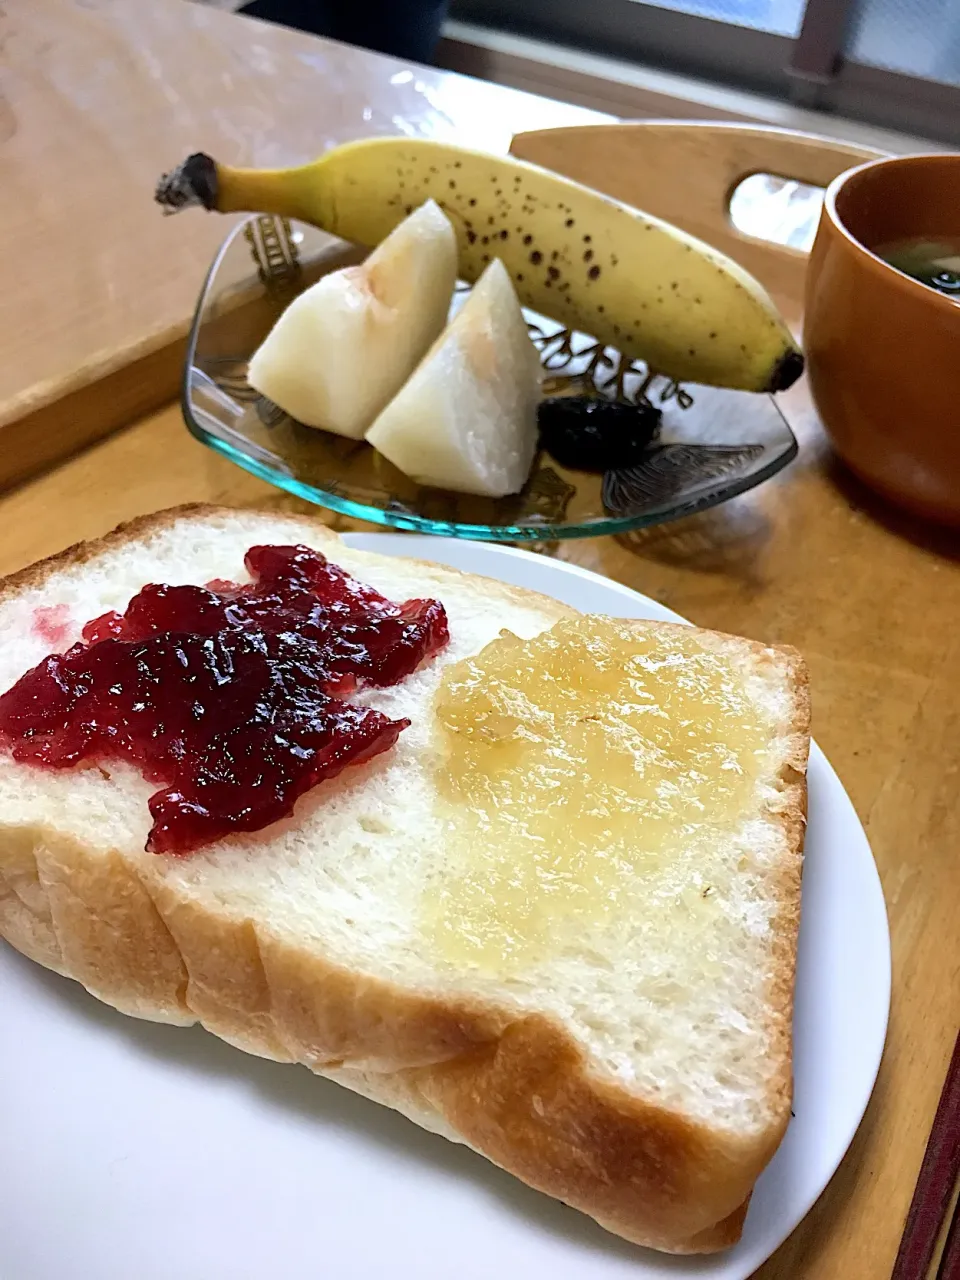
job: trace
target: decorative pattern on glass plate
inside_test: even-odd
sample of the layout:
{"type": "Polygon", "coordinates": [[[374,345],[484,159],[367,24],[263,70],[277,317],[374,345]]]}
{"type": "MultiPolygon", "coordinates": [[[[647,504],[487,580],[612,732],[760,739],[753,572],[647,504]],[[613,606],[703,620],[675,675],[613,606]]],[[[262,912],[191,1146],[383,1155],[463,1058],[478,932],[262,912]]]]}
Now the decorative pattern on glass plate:
{"type": "MultiPolygon", "coordinates": [[[[191,328],[181,402],[187,426],[198,439],[258,476],[313,503],[361,520],[404,529],[493,541],[547,543],[563,538],[617,533],[682,517],[723,502],[772,476],[795,457],[798,443],[771,397],[706,387],[684,388],[580,334],[526,311],[531,338],[540,350],[545,372],[544,395],[599,394],[634,403],[644,398],[662,410],[661,427],[641,465],[601,476],[566,469],[541,452],[521,493],[498,499],[481,498],[424,487],[407,478],[368,445],[305,427],[259,395],[246,382],[247,361],[289,302],[324,274],[362,259],[362,251],[309,226],[270,216],[255,216],[240,224],[224,243],[208,274],[191,328]]],[[[455,306],[468,288],[460,286],[455,306]]]]}

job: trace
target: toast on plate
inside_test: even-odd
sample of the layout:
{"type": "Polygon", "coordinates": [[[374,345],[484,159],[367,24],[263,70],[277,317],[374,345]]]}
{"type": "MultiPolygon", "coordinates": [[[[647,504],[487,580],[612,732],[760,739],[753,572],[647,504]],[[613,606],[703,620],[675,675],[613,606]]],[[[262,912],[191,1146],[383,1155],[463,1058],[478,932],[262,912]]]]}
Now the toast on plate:
{"type": "Polygon", "coordinates": [[[299,1062],[461,1143],[635,1243],[678,1253],[720,1250],[738,1239],[753,1185],[784,1135],[791,1102],[791,1025],[805,807],[809,717],[805,668],[795,651],[672,624],[586,620],[550,598],[430,563],[355,551],[317,521],[293,515],[190,507],[146,517],[14,575],[0,585],[0,690],[7,690],[50,652],[78,642],[84,623],[125,606],[148,583],[244,582],[250,546],[304,544],[394,601],[432,597],[447,611],[450,644],[393,687],[360,689],[351,700],[409,723],[389,749],[308,790],[289,817],[178,856],[146,852],[153,783],[127,762],[47,770],[0,753],[0,934],[20,951],[127,1014],[183,1025],[197,1022],[237,1047],[281,1062],[299,1062]],[[603,697],[638,662],[664,696],[641,707],[603,697]],[[491,690],[509,693],[524,670],[528,699],[516,714],[496,713],[491,690]],[[592,845],[608,830],[616,834],[615,857],[592,845]],[[640,715],[654,715],[653,736],[637,737],[640,715]]]}

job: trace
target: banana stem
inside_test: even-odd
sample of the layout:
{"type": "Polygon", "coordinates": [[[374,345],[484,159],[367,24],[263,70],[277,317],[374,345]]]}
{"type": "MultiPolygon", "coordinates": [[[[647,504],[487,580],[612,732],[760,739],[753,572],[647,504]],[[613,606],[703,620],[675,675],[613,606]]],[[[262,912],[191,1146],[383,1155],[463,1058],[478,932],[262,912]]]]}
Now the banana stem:
{"type": "Polygon", "coordinates": [[[308,222],[316,222],[319,211],[316,196],[308,185],[297,180],[296,170],[271,170],[237,169],[217,164],[217,210],[222,213],[245,212],[267,213],[308,222]]]}
{"type": "Polygon", "coordinates": [[[197,206],[222,213],[245,212],[265,213],[312,222],[317,219],[317,200],[310,193],[309,186],[297,181],[298,170],[239,169],[220,164],[204,153],[194,153],[170,172],[162,176],[157,185],[155,197],[166,213],[175,213],[182,209],[197,206]]]}
{"type": "Polygon", "coordinates": [[[204,153],[194,153],[171,171],[162,175],[155,188],[155,199],[161,206],[166,214],[172,214],[184,208],[198,206],[211,210],[217,209],[218,178],[216,161],[204,153]]]}

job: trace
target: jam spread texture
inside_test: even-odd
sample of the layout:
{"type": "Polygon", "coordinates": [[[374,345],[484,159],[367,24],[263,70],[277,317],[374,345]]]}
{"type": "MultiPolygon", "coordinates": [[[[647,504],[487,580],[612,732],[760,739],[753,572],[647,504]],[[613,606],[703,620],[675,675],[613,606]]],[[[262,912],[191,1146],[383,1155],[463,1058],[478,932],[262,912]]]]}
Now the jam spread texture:
{"type": "Polygon", "coordinates": [[[64,653],[49,655],[0,697],[0,740],[18,761],[54,768],[124,759],[134,762],[149,781],[164,784],[148,801],[153,822],[146,848],[157,853],[185,854],[234,831],[257,831],[292,812],[296,799],[316,784],[391,747],[408,723],[345,700],[361,686],[386,687],[400,682],[448,642],[448,626],[443,606],[435,600],[412,600],[397,606],[305,546],[256,546],[244,557],[253,584],[214,582],[205,587],[149,585],[131,600],[124,614],[109,613],[85,625],[82,640],[64,653]]]}
{"type": "Polygon", "coordinates": [[[685,971],[718,980],[738,946],[736,914],[725,913],[713,877],[723,875],[732,836],[754,812],[757,781],[765,770],[774,727],[749,693],[743,674],[729,654],[705,646],[693,628],[641,631],[616,620],[589,616],[567,619],[527,641],[505,631],[479,653],[446,666],[434,703],[440,732],[435,782],[445,823],[443,870],[431,880],[424,898],[424,926],[434,948],[461,971],[526,975],[572,948],[587,954],[605,938],[622,946],[649,945],[650,976],[634,980],[640,1000],[682,1002],[685,971]],[[692,957],[692,971],[671,955],[667,971],[656,958],[661,935],[692,957]]]}

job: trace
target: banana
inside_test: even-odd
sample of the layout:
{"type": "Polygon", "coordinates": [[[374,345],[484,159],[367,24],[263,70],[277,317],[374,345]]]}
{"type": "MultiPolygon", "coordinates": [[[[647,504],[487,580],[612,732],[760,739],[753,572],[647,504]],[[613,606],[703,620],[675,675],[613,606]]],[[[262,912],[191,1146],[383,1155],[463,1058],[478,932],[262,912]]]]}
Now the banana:
{"type": "Polygon", "coordinates": [[[523,304],[571,328],[579,329],[673,379],[769,393],[787,388],[801,375],[804,360],[783,318],[761,285],[727,256],[665,222],[539,167],[434,141],[400,138],[375,138],[340,145],[306,166],[279,170],[233,169],[198,153],[160,180],[155,196],[168,212],[194,204],[222,212],[266,212],[310,222],[330,233],[370,248],[379,243],[407,215],[431,196],[449,216],[457,235],[460,275],[473,283],[495,257],[505,264],[523,304]]]}

